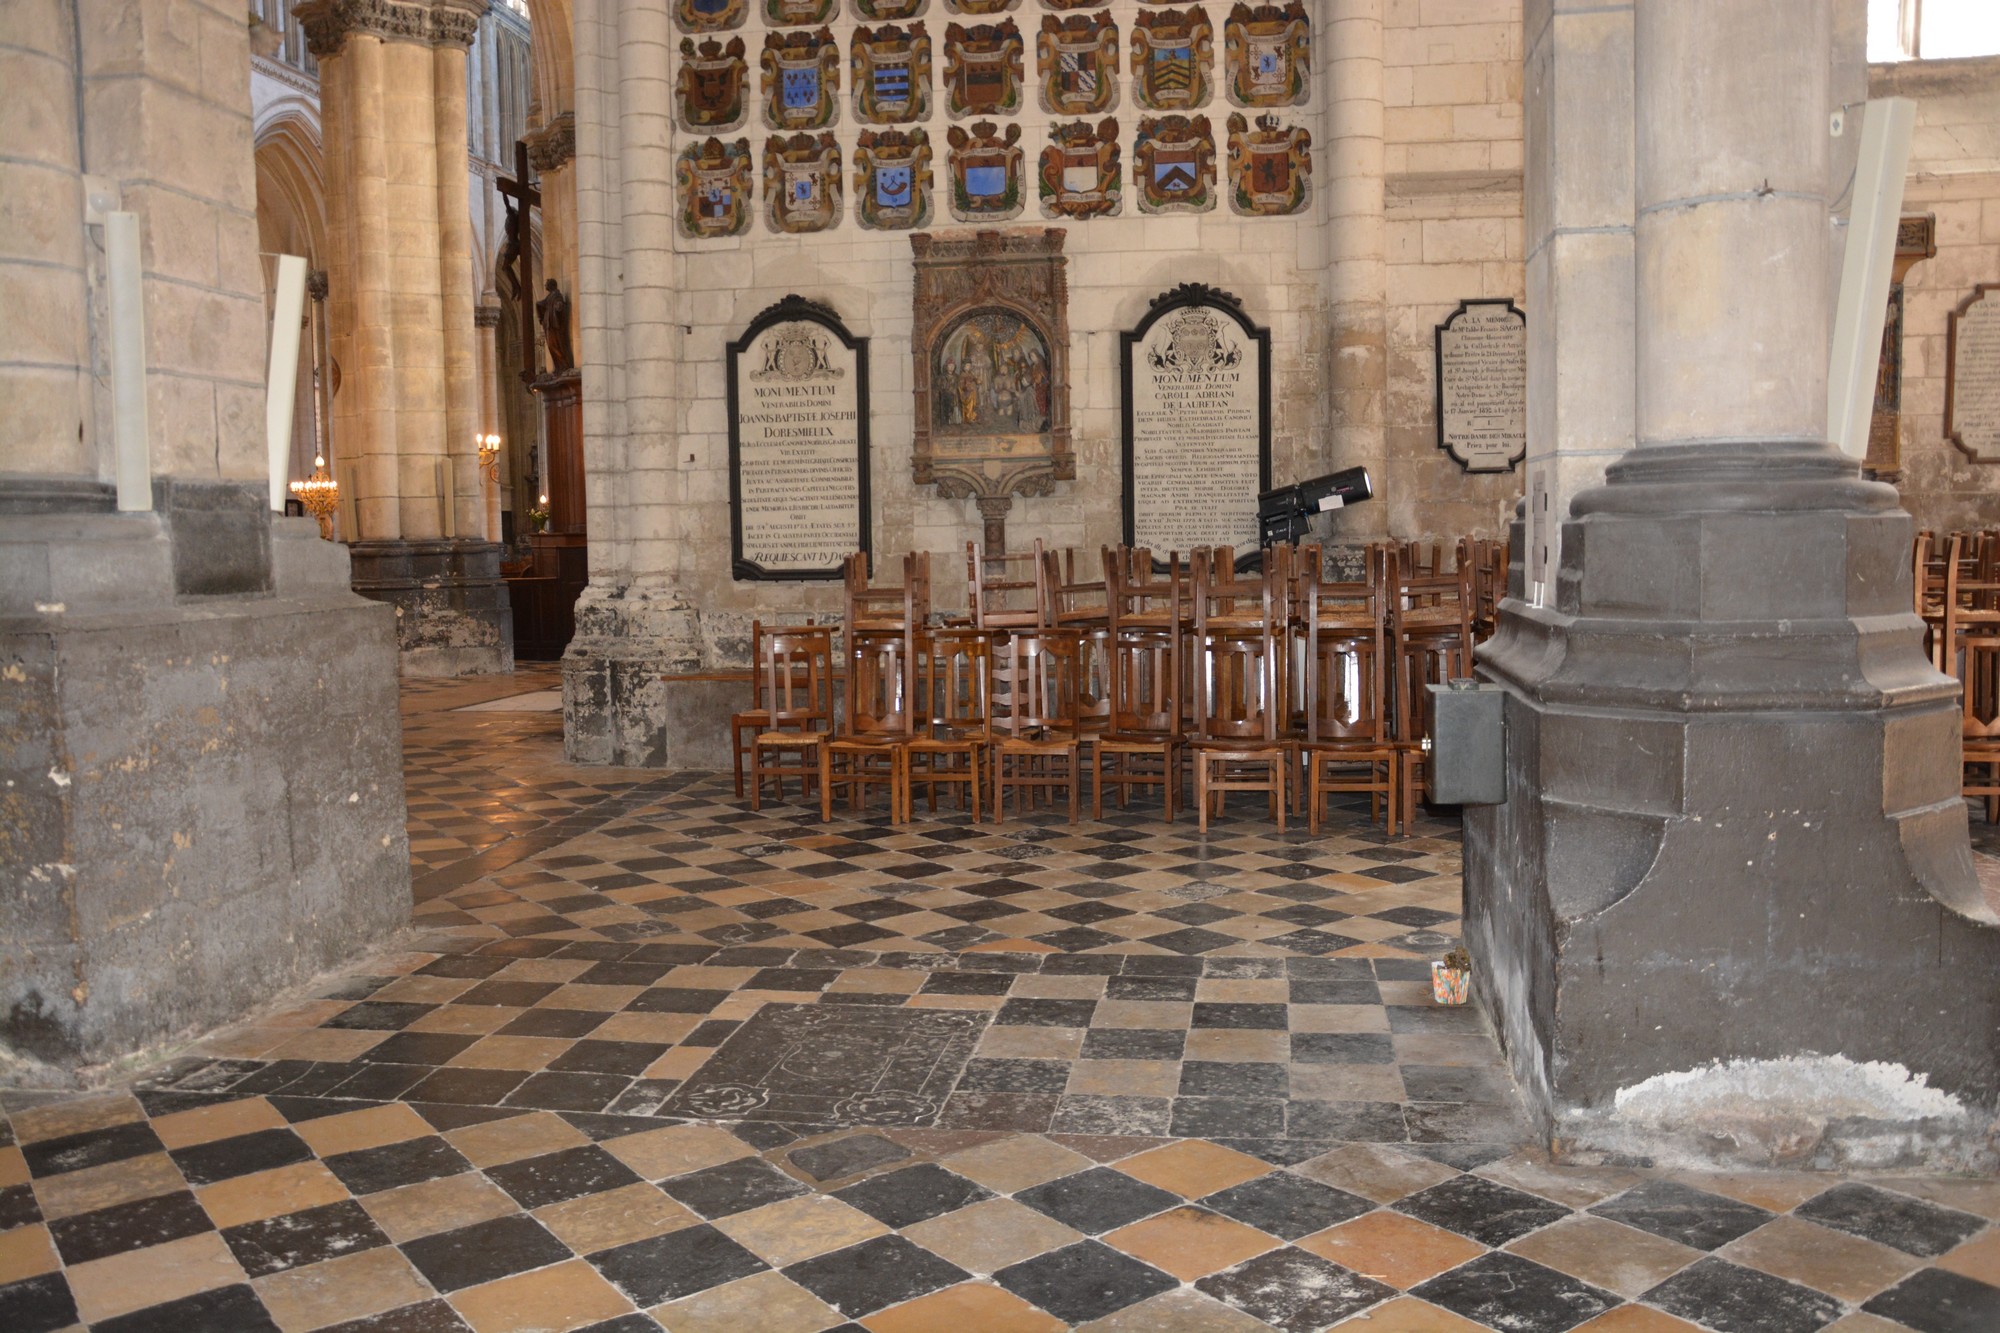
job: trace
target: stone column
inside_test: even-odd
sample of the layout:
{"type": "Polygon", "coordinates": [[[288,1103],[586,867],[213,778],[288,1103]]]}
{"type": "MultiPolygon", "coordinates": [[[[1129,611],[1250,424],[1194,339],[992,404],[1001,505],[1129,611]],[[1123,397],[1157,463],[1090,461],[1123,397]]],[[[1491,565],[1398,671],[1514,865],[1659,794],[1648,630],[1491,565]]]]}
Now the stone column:
{"type": "MultiPolygon", "coordinates": [[[[1386,485],[1385,409],[1387,385],[1383,37],[1383,0],[1331,0],[1316,36],[1315,62],[1321,62],[1327,146],[1318,159],[1325,174],[1327,271],[1327,374],[1330,436],[1324,462],[1327,469],[1367,465],[1380,487],[1386,485]]],[[[1358,544],[1387,535],[1388,503],[1377,503],[1341,515],[1335,531],[1339,545],[1358,544]]]]}
{"type": "Polygon", "coordinates": [[[435,126],[439,267],[444,343],[444,453],[453,476],[454,532],[459,537],[493,540],[486,532],[486,508],[474,437],[481,429],[472,229],[467,177],[469,161],[467,54],[485,7],[482,2],[474,10],[441,8],[435,11],[437,45],[431,50],[435,126]]]}
{"type": "Polygon", "coordinates": [[[501,435],[503,452],[497,457],[491,478],[481,471],[479,483],[483,499],[484,529],[486,540],[496,542],[501,540],[501,487],[498,477],[506,456],[516,446],[506,438],[501,426],[505,416],[499,397],[498,349],[496,336],[502,313],[498,306],[476,307],[475,319],[478,374],[479,434],[501,435]]]}
{"type": "MultiPolygon", "coordinates": [[[[1506,691],[1508,801],[1467,811],[1466,929],[1480,1000],[1493,1016],[1530,1104],[1558,1151],[1776,1164],[1990,1168],[2000,1079],[2000,989],[1967,981],[2000,973],[2000,915],[1974,878],[1960,794],[1956,685],[1930,669],[1910,600],[1910,523],[1891,488],[1867,481],[1822,439],[1829,309],[1826,94],[1832,38],[1825,0],[1641,0],[1634,11],[1636,446],[1572,503],[1553,608],[1508,601],[1482,670],[1506,691]]],[[[1556,379],[1591,363],[1559,346],[1556,379]]],[[[1530,159],[1532,199],[1551,164],[1530,159]]]]}

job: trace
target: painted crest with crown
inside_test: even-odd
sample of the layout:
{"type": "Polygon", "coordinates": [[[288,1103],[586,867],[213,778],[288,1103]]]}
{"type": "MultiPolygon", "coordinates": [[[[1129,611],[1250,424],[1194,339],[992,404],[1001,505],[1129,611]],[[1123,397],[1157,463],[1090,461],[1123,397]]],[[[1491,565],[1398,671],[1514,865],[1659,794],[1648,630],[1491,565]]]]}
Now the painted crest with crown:
{"type": "Polygon", "coordinates": [[[822,28],[816,32],[800,31],[766,34],[762,55],[764,120],[771,129],[794,131],[823,128],[837,122],[839,105],[840,49],[830,29],[822,28]]]}
{"type": "Polygon", "coordinates": [[[1311,134],[1301,126],[1281,126],[1276,115],[1267,114],[1257,117],[1254,129],[1240,113],[1232,113],[1228,119],[1227,153],[1232,211],[1244,216],[1280,216],[1296,214],[1305,208],[1310,198],[1311,134]]]}
{"type": "Polygon", "coordinates": [[[1041,106],[1045,111],[1066,115],[1094,115],[1111,109],[1117,105],[1118,29],[1108,12],[1092,16],[1072,15],[1066,18],[1044,15],[1037,43],[1041,106]]]}
{"type": "Polygon", "coordinates": [[[1255,8],[1239,2],[1233,7],[1225,26],[1229,100],[1239,106],[1255,108],[1304,105],[1310,97],[1310,21],[1302,0],[1293,0],[1283,9],[1267,4],[1255,8]]]}
{"type": "Polygon", "coordinates": [[[1122,209],[1119,127],[1116,117],[1107,117],[1094,127],[1082,121],[1050,126],[1051,144],[1041,152],[1039,178],[1041,210],[1044,217],[1083,220],[1117,215],[1122,209]]]}
{"type": "Polygon", "coordinates": [[[992,115],[1012,115],[1020,109],[1024,42],[1017,25],[1010,19],[996,25],[976,25],[968,29],[956,23],[947,26],[945,80],[947,113],[954,119],[992,115]]]}
{"type": "Polygon", "coordinates": [[[852,0],[852,8],[856,17],[863,22],[913,19],[925,13],[930,0],[852,0]]]}
{"type": "Polygon", "coordinates": [[[895,125],[922,121],[929,116],[931,79],[931,44],[924,24],[918,21],[905,28],[887,25],[873,31],[858,27],[851,41],[851,65],[856,119],[863,123],[895,125]]]}
{"type": "Polygon", "coordinates": [[[775,26],[799,26],[824,23],[834,14],[838,0],[764,0],[764,11],[767,22],[775,26]]]}
{"type": "Polygon", "coordinates": [[[680,45],[682,59],[677,76],[677,118],[683,130],[698,134],[724,133],[742,127],[748,115],[746,46],[741,36],[731,38],[726,46],[711,37],[697,45],[692,38],[683,38],[680,45]]]}
{"type": "Polygon", "coordinates": [[[739,138],[732,143],[710,137],[681,150],[676,171],[681,204],[680,224],[683,234],[691,238],[708,239],[740,235],[747,230],[750,219],[752,160],[748,138],[739,138]]]}
{"type": "MultiPolygon", "coordinates": [[[[990,16],[1005,13],[1016,8],[1021,0],[946,0],[947,8],[954,13],[971,16],[990,16]]],[[[1093,0],[1094,3],[1103,3],[1105,0],[1093,0]]]]}
{"type": "Polygon", "coordinates": [[[863,130],[856,141],[854,178],[858,221],[866,229],[898,230],[921,227],[930,221],[931,149],[926,132],[919,128],[907,132],[899,130],[863,130]]]}
{"type": "Polygon", "coordinates": [[[1140,10],[1134,23],[1130,44],[1133,99],[1139,108],[1160,111],[1186,111],[1206,106],[1210,98],[1213,61],[1213,32],[1206,12],[1197,5],[1183,10],[1140,10]]]}
{"type": "Polygon", "coordinates": [[[949,147],[947,163],[951,181],[949,207],[953,217],[960,222],[1001,222],[1019,215],[1023,208],[1021,130],[1018,124],[1008,124],[1004,137],[998,134],[995,122],[981,120],[970,127],[951,126],[946,136],[949,147]]]}
{"type": "Polygon", "coordinates": [[[775,134],[765,141],[763,163],[765,219],[770,231],[789,234],[809,233],[832,229],[840,224],[843,196],[841,149],[833,133],[803,134],[788,137],[775,134]]]}
{"type": "Polygon", "coordinates": [[[746,20],[748,12],[748,0],[675,0],[674,11],[676,23],[683,32],[697,33],[726,31],[741,27],[746,20]]]}
{"type": "Polygon", "coordinates": [[[1214,208],[1215,150],[1211,124],[1206,116],[1170,116],[1142,118],[1135,139],[1134,178],[1140,212],[1147,214],[1200,213],[1214,208]]]}

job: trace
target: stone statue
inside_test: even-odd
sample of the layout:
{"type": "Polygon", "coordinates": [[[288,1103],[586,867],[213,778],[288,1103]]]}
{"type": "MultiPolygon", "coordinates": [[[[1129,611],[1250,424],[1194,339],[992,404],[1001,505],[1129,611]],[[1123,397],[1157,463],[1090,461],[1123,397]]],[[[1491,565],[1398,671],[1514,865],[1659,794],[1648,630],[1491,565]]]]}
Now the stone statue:
{"type": "Polygon", "coordinates": [[[537,314],[543,331],[544,344],[550,358],[552,374],[571,369],[575,365],[569,325],[570,303],[560,290],[555,279],[551,278],[545,281],[546,295],[536,303],[537,314]]]}

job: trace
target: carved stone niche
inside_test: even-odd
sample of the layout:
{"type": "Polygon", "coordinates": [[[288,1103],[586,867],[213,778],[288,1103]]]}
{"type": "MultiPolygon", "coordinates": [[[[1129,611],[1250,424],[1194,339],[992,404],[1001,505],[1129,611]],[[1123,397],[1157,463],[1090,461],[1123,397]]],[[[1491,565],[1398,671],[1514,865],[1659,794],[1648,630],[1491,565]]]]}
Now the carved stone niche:
{"type": "Polygon", "coordinates": [[[943,498],[974,498],[985,521],[985,545],[989,555],[1005,551],[1005,518],[1014,495],[1047,496],[1056,481],[1075,478],[1071,441],[1065,231],[1049,228],[911,235],[915,269],[913,333],[915,415],[912,470],[917,485],[934,484],[943,498]]]}

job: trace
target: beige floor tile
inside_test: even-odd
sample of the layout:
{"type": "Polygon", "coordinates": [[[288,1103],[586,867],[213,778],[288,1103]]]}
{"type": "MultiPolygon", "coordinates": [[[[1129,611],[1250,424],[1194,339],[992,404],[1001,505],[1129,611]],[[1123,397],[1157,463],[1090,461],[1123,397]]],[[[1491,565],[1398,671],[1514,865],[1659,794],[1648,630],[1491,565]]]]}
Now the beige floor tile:
{"type": "Polygon", "coordinates": [[[619,986],[584,984],[573,984],[563,986],[542,999],[535,1007],[556,1009],[587,1010],[610,1013],[617,1012],[637,998],[645,988],[637,985],[619,986]]]}
{"type": "Polygon", "coordinates": [[[31,1177],[21,1149],[14,1146],[0,1147],[0,1189],[28,1183],[31,1177]]]}
{"type": "Polygon", "coordinates": [[[1908,1326],[1873,1315],[1857,1311],[1826,1326],[1820,1333],[1908,1333],[1908,1326]]]}
{"type": "Polygon", "coordinates": [[[1721,1257],[1813,1288],[1857,1305],[1923,1266],[1923,1261],[1887,1246],[1818,1225],[1798,1217],[1782,1216],[1716,1251],[1721,1257]]]}
{"type": "Polygon", "coordinates": [[[658,1014],[625,1012],[614,1014],[588,1034],[590,1040],[601,1040],[664,1043],[677,1042],[695,1029],[705,1018],[701,1015],[662,1013],[658,1014]]]}
{"type": "Polygon", "coordinates": [[[646,1179],[656,1181],[756,1154],[748,1146],[727,1131],[710,1126],[679,1125],[617,1138],[603,1143],[604,1149],[646,1179]]]}
{"type": "Polygon", "coordinates": [[[286,1127],[289,1122],[264,1098],[251,1098],[201,1107],[156,1118],[150,1124],[168,1150],[197,1145],[252,1132],[286,1127]]]}
{"type": "Polygon", "coordinates": [[[494,1032],[510,1023],[524,1011],[519,1009],[480,1005],[447,1005],[422,1016],[403,1030],[411,1032],[439,1032],[463,1035],[486,1034],[494,1032]]]}
{"type": "Polygon", "coordinates": [[[304,1121],[293,1129],[319,1156],[324,1157],[402,1142],[436,1133],[435,1129],[406,1104],[392,1104],[304,1121]]]}
{"type": "Polygon", "coordinates": [[[1464,1036],[1433,1034],[1398,1034],[1391,1039],[1398,1062],[1402,1064],[1460,1066],[1489,1066],[1494,1062],[1495,1050],[1491,1041],[1483,1036],[1464,1036]]]}
{"type": "Polygon", "coordinates": [[[1298,1241],[1299,1247],[1372,1279],[1403,1290],[1478,1256],[1485,1248],[1461,1236],[1395,1212],[1377,1211],[1298,1241]]]}
{"type": "Polygon", "coordinates": [[[579,1254],[588,1254],[693,1225],[700,1220],[652,1184],[635,1184],[536,1209],[535,1216],[555,1235],[579,1254]]]}
{"type": "Polygon", "coordinates": [[[1627,1305],[1614,1309],[1578,1327],[1575,1333],[1674,1333],[1701,1333],[1698,1326],[1651,1308],[1627,1305]]]}
{"type": "Polygon", "coordinates": [[[92,1093],[11,1112],[8,1116],[17,1143],[34,1143],[146,1119],[144,1111],[129,1094],[119,1091],[92,1093]]]}
{"type": "Polygon", "coordinates": [[[997,1192],[1009,1194],[1088,1168],[1091,1159],[1037,1135],[1010,1135],[951,1155],[943,1159],[944,1166],[997,1192]]]}
{"type": "Polygon", "coordinates": [[[1188,1032],[1184,1058],[1191,1061],[1221,1061],[1288,1062],[1290,1055],[1289,1035],[1283,1031],[1226,1029],[1202,1029],[1188,1032]]]}
{"type": "Polygon", "coordinates": [[[1268,1333],[1270,1326],[1192,1289],[1182,1288],[1127,1307],[1103,1319],[1079,1327],[1087,1333],[1268,1333]]]}
{"type": "MultiPolygon", "coordinates": [[[[998,1026],[989,1028],[979,1044],[978,1056],[990,1058],[1032,1058],[1074,1060],[1079,1058],[1084,1034],[1082,1029],[1023,1026],[998,1026]]],[[[1105,1006],[1100,1003],[1095,1023],[1099,1026],[1109,1026],[1101,1014],[1105,1006]]]]}
{"type": "Polygon", "coordinates": [[[1118,1161],[1116,1169],[1137,1179],[1191,1199],[1199,1198],[1270,1173],[1275,1168],[1259,1159],[1213,1143],[1189,1139],[1152,1149],[1118,1161]]]}
{"type": "Polygon", "coordinates": [[[1776,1212],[1786,1212],[1827,1189],[1832,1181],[1822,1173],[1746,1172],[1677,1172],[1668,1177],[1709,1192],[1740,1200],[1776,1212]]]}
{"type": "Polygon", "coordinates": [[[476,1333],[560,1333],[609,1319],[632,1310],[634,1306],[586,1261],[575,1259],[549,1267],[516,1275],[454,1293],[449,1300],[476,1333]]]}
{"type": "Polygon", "coordinates": [[[1105,1242],[1187,1282],[1230,1267],[1253,1256],[1281,1246],[1282,1240],[1202,1208],[1183,1206],[1111,1232],[1102,1238],[1105,1242]]]}
{"type": "Polygon", "coordinates": [[[1990,1230],[1965,1242],[1934,1262],[1936,1266],[1966,1276],[1993,1286],[2000,1287],[2000,1230],[1990,1230]]]}
{"type": "Polygon", "coordinates": [[[1642,1179],[1639,1173],[1615,1168],[1575,1167],[1552,1163],[1541,1149],[1529,1149],[1479,1168],[1475,1174],[1563,1203],[1573,1208],[1584,1208],[1632,1187],[1642,1179]]]}
{"type": "Polygon", "coordinates": [[[1977,1215],[1993,1221],[2000,1221],[2000,1181],[1944,1177],[1916,1177],[1912,1178],[1878,1178],[1871,1182],[1883,1187],[1977,1215]]]}
{"type": "Polygon", "coordinates": [[[312,1160],[225,1180],[196,1190],[198,1200],[218,1228],[227,1228],[337,1202],[349,1197],[348,1191],[323,1164],[312,1160]]]}
{"type": "MultiPolygon", "coordinates": [[[[1291,1006],[1291,1026],[1293,1031],[1307,1032],[1356,1033],[1385,1033],[1389,1031],[1386,1014],[1380,1006],[1366,1005],[1307,1005],[1291,1006]]],[[[1491,1061],[1492,1053],[1490,1045],[1485,1045],[1486,1059],[1491,1061]]]]}
{"type": "Polygon", "coordinates": [[[647,1067],[643,1073],[645,1078],[681,1080],[693,1075],[715,1053],[714,1048],[678,1047],[667,1052],[647,1067]]]}
{"type": "Polygon", "coordinates": [[[1296,1064],[1291,1066],[1290,1091],[1292,1098],[1337,1101],[1400,1102],[1406,1100],[1405,1089],[1398,1066],[1383,1064],[1360,1065],[1296,1064]]]}
{"type": "Polygon", "coordinates": [[[1164,1030],[1185,1029],[1192,1022],[1192,1004],[1162,1001],[1102,1001],[1093,1014],[1093,1027],[1102,1028],[1164,1030]]]}
{"type": "Polygon", "coordinates": [[[891,1229],[864,1213],[829,1196],[815,1194],[782,1201],[715,1220],[714,1225],[774,1267],[782,1267],[886,1233],[891,1229]]]}
{"type": "Polygon", "coordinates": [[[1027,974],[1016,977],[1009,992],[1011,996],[1038,998],[1063,998],[1098,999],[1103,996],[1107,979],[1097,976],[1075,976],[1027,974]]]}
{"type": "Polygon", "coordinates": [[[1701,1257],[1699,1250],[1598,1217],[1579,1214],[1508,1245],[1509,1251],[1592,1284],[1628,1297],[1639,1295],[1701,1257]]]}
{"type": "Polygon", "coordinates": [[[986,1283],[966,1283],[939,1291],[863,1319],[862,1324],[873,1333],[937,1333],[941,1330],[978,1330],[982,1333],[1060,1333],[1068,1326],[1011,1293],[986,1283]]]}
{"type": "Polygon", "coordinates": [[[1375,1144],[1350,1144],[1295,1167],[1300,1173],[1384,1205],[1453,1177],[1459,1173],[1446,1166],[1387,1145],[1375,1144]]]}
{"type": "Polygon", "coordinates": [[[384,1031],[318,1028],[304,1030],[270,1052],[270,1059],[346,1062],[353,1060],[392,1034],[384,1031]]]}
{"type": "Polygon", "coordinates": [[[298,1333],[368,1316],[427,1300],[432,1290],[398,1249],[380,1247],[260,1279],[252,1284],[284,1333],[298,1333]]]}
{"type": "Polygon", "coordinates": [[[0,1286],[54,1271],[60,1266],[46,1224],[23,1225],[0,1233],[0,1286]]]}
{"type": "Polygon", "coordinates": [[[451,1067],[535,1071],[543,1069],[552,1061],[560,1057],[573,1043],[573,1039],[493,1035],[482,1038],[446,1062],[451,1067]]]}
{"type": "Polygon", "coordinates": [[[447,1003],[477,985],[478,980],[437,976],[410,976],[406,975],[380,988],[370,996],[371,1000],[437,1004],[447,1003]]]}
{"type": "Polygon", "coordinates": [[[1177,1094],[1181,1070],[1179,1061],[1088,1059],[1072,1064],[1066,1091],[1072,1094],[1171,1097],[1177,1094]]]}
{"type": "Polygon", "coordinates": [[[1487,1328],[1412,1296],[1403,1296],[1380,1304],[1338,1326],[1345,1333],[1492,1333],[1487,1328]]]}
{"type": "Polygon", "coordinates": [[[973,1274],[990,1274],[1007,1266],[1080,1240],[1082,1234],[1011,1199],[993,1199],[905,1228],[904,1236],[973,1274]]]}
{"type": "Polygon", "coordinates": [[[210,1232],[69,1267],[65,1272],[79,1312],[85,1323],[95,1323],[124,1313],[245,1280],[243,1272],[219,1234],[210,1232]]]}
{"type": "Polygon", "coordinates": [[[164,1153],[155,1153],[37,1180],[32,1185],[44,1219],[50,1221],[140,1199],[186,1189],[186,1182],[178,1169],[164,1153]]]}
{"type": "Polygon", "coordinates": [[[249,1026],[245,1025],[210,1034],[189,1048],[189,1052],[220,1058],[256,1059],[262,1057],[295,1035],[295,1029],[270,1026],[249,1026]]]}
{"type": "MultiPolygon", "coordinates": [[[[588,970],[595,964],[588,959],[539,958],[535,959],[516,959],[496,975],[495,979],[563,983],[567,983],[588,970]]],[[[549,896],[567,896],[573,891],[563,886],[550,886],[554,892],[549,896]]]]}
{"type": "MultiPolygon", "coordinates": [[[[1289,982],[1282,978],[1245,978],[1205,977],[1197,982],[1196,1002],[1288,1003],[1289,999],[1289,982]]],[[[1293,928],[1287,926],[1280,929],[1288,930],[1293,928]]]]}
{"type": "Polygon", "coordinates": [[[456,1175],[400,1187],[363,1197],[362,1205],[390,1238],[398,1243],[517,1212],[518,1204],[476,1172],[456,1175]]]}
{"type": "Polygon", "coordinates": [[[589,1138],[554,1113],[538,1112],[473,1125],[446,1133],[445,1138],[469,1161],[482,1169],[583,1145],[589,1142],[589,1138]]]}
{"type": "MultiPolygon", "coordinates": [[[[650,1313],[673,1333],[817,1333],[844,1322],[843,1317],[778,1272],[766,1272],[720,1286],[653,1309],[650,1313]]],[[[968,1328],[953,1333],[973,1333],[968,1328]]]]}

